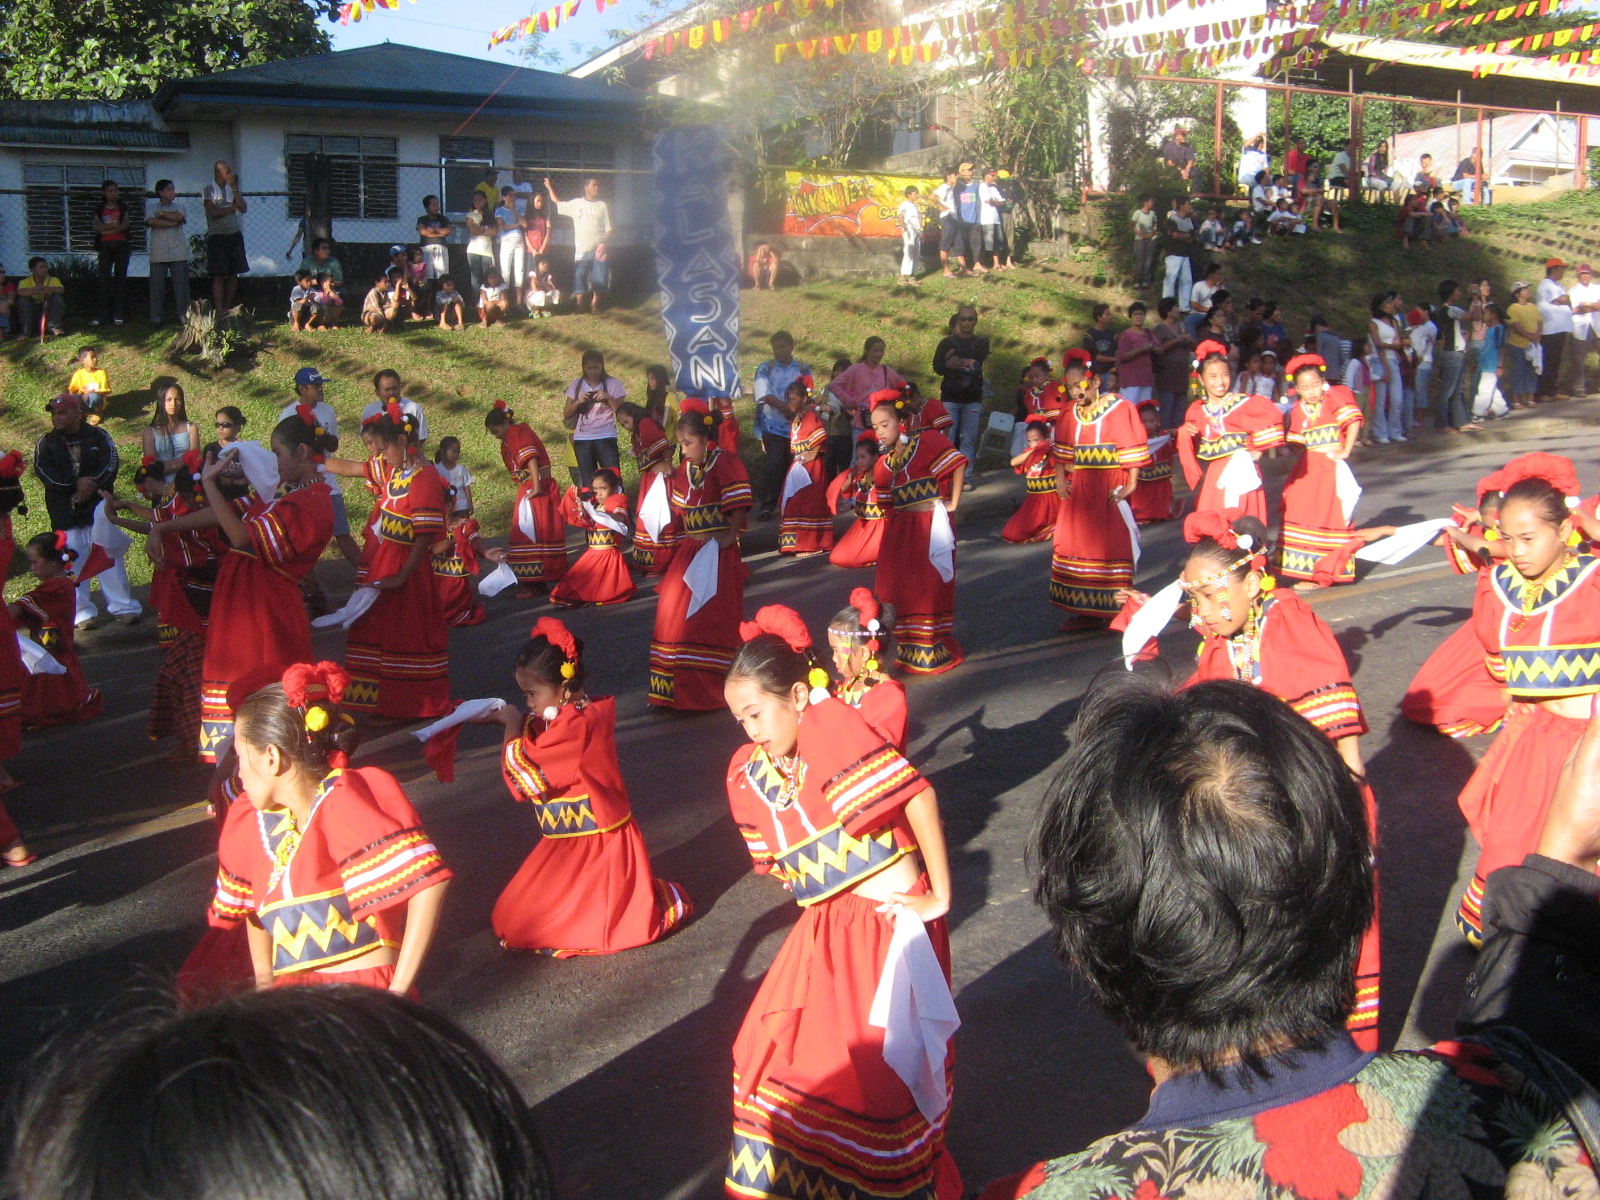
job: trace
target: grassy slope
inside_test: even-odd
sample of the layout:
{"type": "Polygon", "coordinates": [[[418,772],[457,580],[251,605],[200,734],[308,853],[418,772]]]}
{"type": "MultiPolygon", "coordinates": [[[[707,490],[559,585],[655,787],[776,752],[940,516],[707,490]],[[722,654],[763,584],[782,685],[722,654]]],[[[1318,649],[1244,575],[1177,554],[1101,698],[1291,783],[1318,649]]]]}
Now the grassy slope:
{"type": "MultiPolygon", "coordinates": [[[[480,515],[491,534],[504,531],[511,496],[495,444],[483,429],[481,415],[493,400],[504,398],[547,439],[559,440],[560,391],[578,372],[579,353],[592,345],[607,352],[609,368],[633,390],[642,391],[644,367],[666,358],[654,302],[599,318],[574,316],[456,334],[421,325],[398,336],[373,337],[350,329],[328,334],[293,334],[280,324],[269,331],[269,345],[249,371],[208,372],[165,354],[170,335],[134,323],[121,329],[81,330],[49,343],[0,342],[0,448],[27,448],[48,426],[42,403],[64,385],[75,351],[91,341],[99,346],[114,389],[106,426],[125,451],[125,475],[133,471],[155,381],[175,377],[188,392],[190,412],[209,439],[211,415],[220,404],[236,404],[247,413],[250,436],[265,436],[278,407],[290,399],[293,370],[314,363],[330,378],[327,396],[352,430],[376,369],[393,366],[407,382],[407,394],[425,404],[435,440],[450,432],[462,438],[466,462],[480,481],[476,491],[480,515]]],[[[918,290],[893,289],[884,281],[828,281],[784,291],[744,294],[742,360],[748,380],[774,329],[787,328],[821,379],[835,357],[855,357],[867,335],[886,337],[890,363],[926,386],[932,350],[957,302],[976,302],[995,349],[990,372],[998,396],[1006,397],[1028,358],[1076,344],[1093,301],[1128,302],[1126,248],[1118,237],[1114,246],[1083,248],[1074,260],[982,280],[927,279],[918,290]]],[[[1514,278],[1538,278],[1546,256],[1600,259],[1600,197],[1574,195],[1536,205],[1471,212],[1472,237],[1430,250],[1401,251],[1393,236],[1393,208],[1352,211],[1346,234],[1274,240],[1225,257],[1228,284],[1243,294],[1277,298],[1293,333],[1319,308],[1346,334],[1361,329],[1371,293],[1398,287],[1410,303],[1431,297],[1439,278],[1489,275],[1502,297],[1514,278]]],[[[43,505],[37,502],[18,528],[25,536],[45,527],[43,505]]],[[[365,489],[350,487],[353,518],[367,509],[365,489]]],[[[136,553],[128,561],[137,579],[148,573],[136,553]]],[[[740,407],[748,431],[748,406],[740,407]]]]}

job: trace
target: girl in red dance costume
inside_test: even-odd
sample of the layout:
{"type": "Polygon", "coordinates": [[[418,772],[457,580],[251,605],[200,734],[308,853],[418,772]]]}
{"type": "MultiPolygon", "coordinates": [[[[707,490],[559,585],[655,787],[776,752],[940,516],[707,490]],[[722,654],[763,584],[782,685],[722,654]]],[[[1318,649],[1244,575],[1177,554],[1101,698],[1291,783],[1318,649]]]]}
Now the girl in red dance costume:
{"type": "Polygon", "coordinates": [[[856,439],[853,466],[839,474],[829,486],[830,507],[836,512],[849,510],[855,514],[855,520],[830,553],[829,562],[845,569],[875,566],[880,551],[885,524],[885,513],[878,500],[873,481],[878,450],[875,434],[869,430],[856,439]]]}
{"type": "Polygon", "coordinates": [[[1052,427],[1042,415],[1030,415],[1025,426],[1026,450],[1011,460],[1012,467],[1025,481],[1025,501],[1002,528],[1001,535],[1004,540],[1014,543],[1030,543],[1048,540],[1052,535],[1059,507],[1054,466],[1050,443],[1052,427]]]}
{"type": "Polygon", "coordinates": [[[827,635],[834,666],[840,677],[833,690],[835,696],[859,711],[872,729],[902,753],[906,750],[908,711],[904,686],[888,676],[887,664],[894,662],[894,634],[895,613],[892,606],[882,606],[868,588],[852,589],[849,605],[831,619],[827,635]]]}
{"type": "MultiPolygon", "coordinates": [[[[1361,410],[1349,388],[1325,383],[1325,362],[1315,354],[1303,354],[1290,359],[1286,374],[1293,380],[1298,396],[1288,413],[1287,442],[1303,449],[1283,485],[1280,574],[1292,580],[1316,582],[1318,563],[1328,555],[1337,555],[1355,532],[1340,494],[1339,479],[1354,483],[1346,464],[1364,423],[1361,410]]],[[[1354,561],[1345,554],[1334,583],[1354,583],[1354,561]]]]}
{"type": "Polygon", "coordinates": [[[540,438],[526,423],[518,422],[504,401],[496,401],[484,419],[487,431],[500,442],[504,465],[518,487],[506,549],[506,558],[519,582],[517,596],[530,599],[562,578],[567,568],[565,526],[559,507],[560,493],[553,483],[550,457],[540,438]]]}
{"type": "Polygon", "coordinates": [[[574,607],[623,603],[634,596],[635,586],[628,562],[619,545],[629,534],[629,517],[627,501],[619,475],[612,468],[599,468],[593,477],[591,488],[584,491],[569,490],[562,504],[569,523],[586,531],[588,546],[551,594],[552,603],[560,607],[574,607]]]}
{"type": "Polygon", "coordinates": [[[1233,375],[1226,346],[1208,339],[1196,347],[1195,358],[1204,395],[1189,406],[1185,421],[1175,434],[1178,455],[1189,487],[1196,492],[1195,511],[1214,510],[1232,516],[1247,514],[1267,524],[1267,503],[1256,463],[1264,452],[1284,442],[1283,417],[1272,402],[1262,397],[1242,395],[1233,391],[1233,375]]]}
{"type": "MultiPolygon", "coordinates": [[[[792,414],[790,446],[794,461],[809,481],[795,488],[787,477],[783,489],[786,498],[782,506],[779,535],[779,552],[786,555],[807,555],[831,550],[834,544],[833,513],[828,504],[826,467],[827,427],[815,411],[809,375],[789,385],[785,396],[792,414]]],[[[789,477],[798,477],[799,472],[791,465],[789,477]]]]}
{"type": "Polygon", "coordinates": [[[7,606],[11,619],[65,667],[65,674],[28,674],[23,681],[21,699],[22,725],[30,729],[66,724],[99,716],[104,709],[100,690],[88,687],[75,647],[75,583],[70,570],[78,555],[66,545],[64,532],[38,534],[25,545],[30,570],[39,583],[19,600],[7,606]]]}

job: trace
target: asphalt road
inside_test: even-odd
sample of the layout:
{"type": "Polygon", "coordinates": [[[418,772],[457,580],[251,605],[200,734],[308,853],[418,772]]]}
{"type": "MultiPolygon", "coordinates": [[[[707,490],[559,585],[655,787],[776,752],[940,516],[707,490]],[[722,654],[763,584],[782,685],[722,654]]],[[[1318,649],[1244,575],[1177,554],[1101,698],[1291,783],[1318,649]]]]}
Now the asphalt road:
{"type": "MultiPolygon", "coordinates": [[[[754,875],[727,811],[722,771],[741,737],[728,714],[676,715],[649,710],[644,700],[653,600],[565,615],[589,644],[593,693],[619,696],[619,747],[633,802],[660,875],[686,884],[701,915],[663,944],[604,958],[558,961],[500,950],[488,926],[491,904],[536,839],[533,814],[510,801],[497,771],[497,731],[468,727],[454,785],[437,784],[404,729],[375,730],[356,761],[388,768],[404,780],[456,874],[441,933],[419,984],[426,1000],[480,1037],[509,1068],[536,1109],[566,1200],[718,1197],[728,1135],[731,1041],[759,979],[798,912],[778,885],[754,875]]],[[[951,917],[956,997],[962,1018],[950,1145],[971,1187],[1112,1131],[1142,1113],[1149,1085],[1140,1063],[1050,954],[1044,924],[1028,897],[1027,836],[1078,702],[1099,673],[1120,669],[1114,637],[1057,636],[1058,613],[1046,604],[1049,545],[1007,546],[996,533],[1022,491],[1014,476],[989,474],[970,498],[960,529],[958,632],[969,659],[956,673],[910,683],[912,757],[937,787],[949,831],[956,897],[951,917]]],[[[136,987],[162,986],[200,935],[214,868],[214,830],[202,814],[205,769],[170,767],[142,734],[157,653],[150,627],[134,633],[117,626],[85,638],[86,672],[107,694],[106,716],[91,724],[30,735],[11,769],[26,785],[6,803],[43,857],[37,866],[0,875],[0,1034],[9,1048],[0,1083],[14,1082],[22,1052],[52,1030],[83,1022],[136,987]]],[[[1347,652],[1372,729],[1363,746],[1380,805],[1385,1044],[1417,1045],[1447,1035],[1467,958],[1447,919],[1475,853],[1453,800],[1487,742],[1453,742],[1402,720],[1397,704],[1417,666],[1469,612],[1472,587],[1431,549],[1314,600],[1347,652]]],[[[1446,514],[1482,474],[1534,447],[1574,456],[1589,490],[1596,403],[1514,417],[1479,441],[1431,431],[1412,444],[1360,452],[1354,465],[1365,488],[1358,523],[1396,523],[1446,514]]],[[[514,696],[509,662],[540,611],[501,596],[485,625],[453,634],[451,672],[456,697],[514,696]]],[[[791,603],[818,629],[871,572],[841,572],[821,560],[790,562],[757,550],[747,604],[791,603]]],[[[1139,582],[1152,590],[1173,577],[1182,537],[1175,522],[1147,531],[1139,582]]],[[[1174,626],[1163,639],[1164,662],[1140,668],[1183,677],[1192,659],[1193,634],[1174,626]]],[[[323,565],[331,591],[349,585],[346,567],[323,565]]],[[[319,634],[318,651],[338,658],[342,636],[319,634]]],[[[1267,463],[1274,480],[1288,461],[1267,463]]]]}

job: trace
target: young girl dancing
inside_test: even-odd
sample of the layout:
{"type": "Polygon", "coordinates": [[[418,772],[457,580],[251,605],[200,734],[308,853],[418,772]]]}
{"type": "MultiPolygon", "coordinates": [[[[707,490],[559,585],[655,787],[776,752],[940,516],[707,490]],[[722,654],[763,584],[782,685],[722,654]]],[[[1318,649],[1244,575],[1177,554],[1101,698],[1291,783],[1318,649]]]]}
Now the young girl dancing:
{"type": "Polygon", "coordinates": [[[1001,535],[1004,540],[1014,543],[1029,543],[1045,541],[1051,538],[1060,504],[1056,489],[1055,466],[1051,453],[1051,427],[1044,417],[1030,416],[1025,424],[1026,449],[1011,460],[1012,467],[1025,481],[1025,501],[1002,528],[1001,535]]]}
{"type": "Polygon", "coordinates": [[[829,487],[830,507],[835,511],[852,510],[856,519],[830,552],[829,560],[833,565],[845,568],[871,567],[876,563],[881,546],[885,524],[885,512],[877,497],[873,480],[878,450],[875,436],[870,430],[861,434],[856,441],[853,465],[838,475],[829,487]]]}
{"type": "MultiPolygon", "coordinates": [[[[1287,578],[1302,581],[1316,581],[1318,562],[1337,553],[1352,538],[1354,501],[1342,493],[1341,483],[1354,484],[1347,463],[1364,421],[1353,394],[1341,385],[1328,385],[1324,377],[1325,364],[1319,355],[1303,354],[1289,360],[1287,372],[1297,388],[1297,398],[1289,411],[1287,441],[1303,449],[1283,485],[1280,572],[1287,578]]],[[[1335,583],[1352,583],[1355,579],[1354,561],[1345,555],[1335,583]]]]}
{"type": "MultiPolygon", "coordinates": [[[[726,778],[730,805],[758,873],[775,875],[803,911],[768,970],[734,1044],[734,1131],[725,1187],[731,1196],[847,1196],[867,1200],[907,1197],[955,1200],[964,1193],[958,1171],[943,1145],[951,1082],[949,1049],[926,1048],[907,1082],[883,1057],[888,1031],[868,1020],[885,969],[904,970],[905,962],[887,962],[895,930],[915,924],[912,941],[926,937],[948,984],[950,876],[937,798],[925,779],[851,707],[829,696],[802,619],[790,609],[770,605],[741,628],[745,639],[725,682],[726,703],[751,741],[733,755],[726,778]],[[793,1181],[780,1194],[772,1181],[793,1181]]],[[[923,1019],[945,1014],[954,1028],[954,1005],[918,987],[915,1005],[923,1019]]]]}
{"type": "Polygon", "coordinates": [[[1179,458],[1189,487],[1199,494],[1195,497],[1195,511],[1212,509],[1230,516],[1248,514],[1265,524],[1268,518],[1266,499],[1256,462],[1265,451],[1285,442],[1282,413],[1267,399],[1233,392],[1232,371],[1226,346],[1209,339],[1196,347],[1195,359],[1204,395],[1190,405],[1184,423],[1175,434],[1179,458]]]}
{"type": "Polygon", "coordinates": [[[559,491],[553,484],[550,458],[542,441],[526,423],[518,422],[504,401],[496,401],[484,419],[487,431],[500,442],[504,465],[517,487],[505,556],[518,580],[518,597],[530,598],[561,579],[567,568],[565,529],[559,506],[559,491]]]}
{"type": "Polygon", "coordinates": [[[903,754],[906,748],[908,712],[904,686],[888,676],[888,666],[894,662],[894,609],[881,604],[868,588],[856,588],[850,593],[850,604],[834,616],[828,625],[827,637],[834,665],[841,678],[832,691],[836,697],[860,711],[870,727],[903,754]]]}
{"type": "Polygon", "coordinates": [[[673,471],[673,446],[658,420],[633,402],[623,401],[616,406],[616,419],[619,426],[630,434],[640,479],[635,507],[639,520],[634,532],[630,560],[647,576],[659,575],[665,570],[673,548],[682,537],[681,527],[672,513],[667,491],[673,471]]]}
{"type": "Polygon", "coordinates": [[[219,843],[217,889],[209,920],[223,929],[246,921],[256,988],[329,983],[355,984],[410,994],[437,927],[450,873],[397,780],[385,770],[347,766],[360,738],[341,702],[349,677],[335,663],[292,664],[279,683],[260,688],[238,705],[234,743],[244,797],[230,805],[219,843]]]}
{"type": "Polygon", "coordinates": [[[615,746],[615,699],[587,696],[584,645],[557,618],[540,618],[515,661],[515,679],[529,706],[526,715],[511,704],[485,720],[504,722],[502,772],[513,799],[534,806],[542,838],[495,903],[491,922],[502,944],[512,949],[531,949],[560,958],[615,952],[655,942],[689,920],[694,910],[683,888],[654,877],[643,836],[633,818],[615,746]]]}
{"type": "MultiPolygon", "coordinates": [[[[0,605],[0,796],[20,786],[4,766],[20,752],[22,722],[21,717],[21,698],[27,675],[16,640],[15,623],[8,608],[0,605]]],[[[11,513],[27,515],[27,508],[20,480],[29,465],[21,452],[12,451],[0,458],[0,562],[9,563],[16,552],[11,513]]],[[[4,805],[0,803],[0,862],[9,867],[25,867],[36,861],[37,857],[27,846],[4,805]]]]}
{"type": "Polygon", "coordinates": [[[833,514],[827,502],[826,450],[828,442],[827,427],[815,411],[809,375],[790,384],[785,395],[792,415],[790,441],[793,462],[784,483],[779,535],[779,552],[786,555],[807,555],[832,550],[834,543],[833,514]],[[806,482],[797,483],[802,475],[806,482]]]}
{"type": "Polygon", "coordinates": [[[65,667],[65,674],[27,674],[22,684],[21,717],[24,728],[39,728],[71,723],[101,715],[104,706],[100,690],[88,687],[75,647],[75,583],[70,570],[78,555],[67,544],[65,532],[39,533],[26,544],[26,554],[31,572],[39,582],[30,592],[7,606],[11,619],[65,667]]]}
{"type": "Polygon", "coordinates": [[[602,467],[596,471],[587,494],[570,489],[563,501],[564,514],[569,524],[586,531],[588,547],[551,592],[551,602],[558,607],[579,607],[590,604],[600,606],[625,602],[634,596],[635,586],[626,556],[619,546],[629,533],[628,505],[620,477],[614,469],[602,467]]]}

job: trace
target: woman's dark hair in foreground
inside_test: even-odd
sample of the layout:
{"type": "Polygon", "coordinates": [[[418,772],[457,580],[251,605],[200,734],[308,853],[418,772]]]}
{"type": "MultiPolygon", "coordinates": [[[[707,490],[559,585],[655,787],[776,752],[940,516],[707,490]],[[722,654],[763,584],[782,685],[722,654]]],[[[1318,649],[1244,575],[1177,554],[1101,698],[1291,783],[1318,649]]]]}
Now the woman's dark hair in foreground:
{"type": "Polygon", "coordinates": [[[525,1104],[510,1079],[463,1031],[418,1005],[378,989],[316,985],[245,994],[187,1013],[162,1000],[102,1020],[73,1044],[48,1047],[20,1113],[7,1192],[33,1200],[244,1200],[249,1197],[295,1200],[545,1200],[552,1195],[549,1173],[525,1104]]]}
{"type": "Polygon", "coordinates": [[[1056,951],[1073,966],[1139,1052],[1163,1059],[1178,1069],[1214,1072],[1237,1060],[1259,1072],[1263,1058],[1284,1049],[1309,1046],[1341,1031],[1354,1002],[1354,968],[1361,938],[1373,915],[1372,850],[1360,786],[1326,737],[1274,696],[1247,684],[1213,680],[1173,693],[1130,678],[1089,697],[1074,724],[1071,750],[1047,793],[1033,847],[1039,870],[1034,897],[1053,924],[1056,951]]]}

